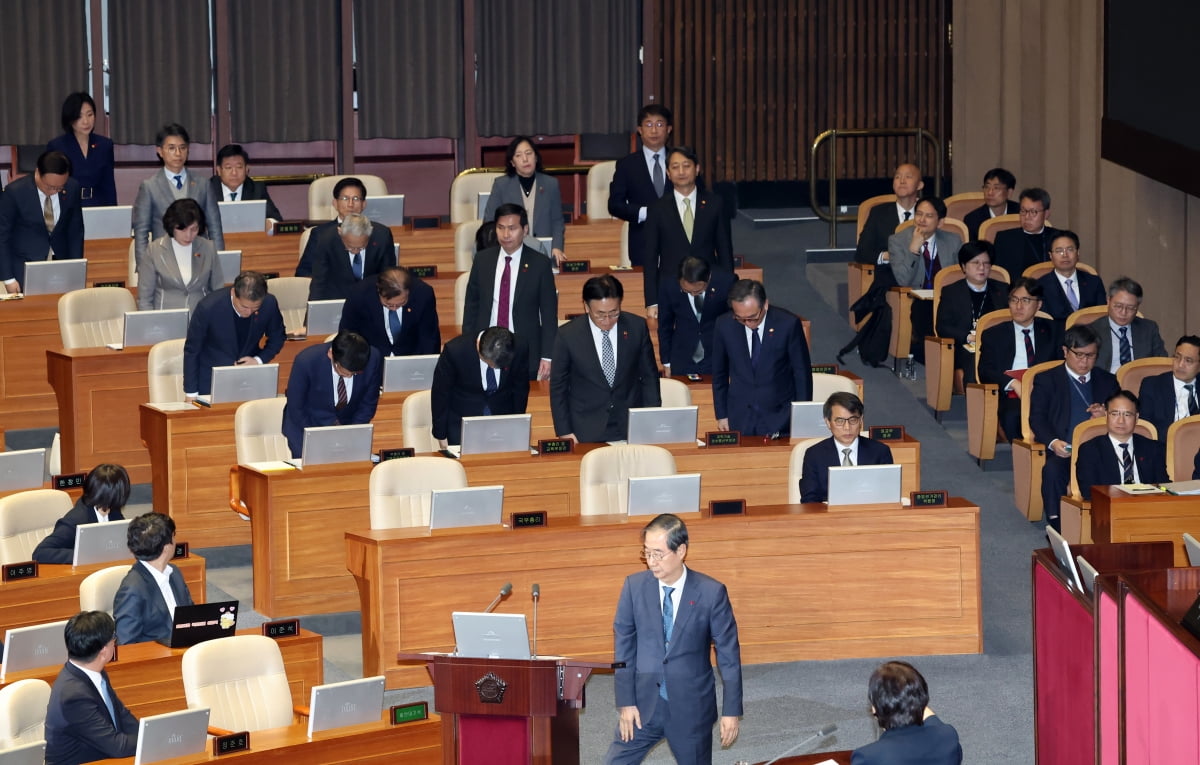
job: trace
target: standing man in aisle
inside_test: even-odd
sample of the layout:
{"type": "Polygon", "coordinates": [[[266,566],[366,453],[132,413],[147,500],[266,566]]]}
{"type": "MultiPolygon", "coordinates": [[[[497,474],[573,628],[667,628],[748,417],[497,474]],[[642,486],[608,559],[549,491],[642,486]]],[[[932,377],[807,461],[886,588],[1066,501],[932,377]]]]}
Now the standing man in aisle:
{"type": "Polygon", "coordinates": [[[670,109],[659,104],[647,104],[639,111],[637,129],[642,145],[640,149],[617,161],[609,191],[608,212],[615,217],[629,222],[628,251],[631,264],[635,266],[643,265],[643,228],[651,205],[672,188],[666,178],[666,147],[672,131],[672,114],[670,109]]]}

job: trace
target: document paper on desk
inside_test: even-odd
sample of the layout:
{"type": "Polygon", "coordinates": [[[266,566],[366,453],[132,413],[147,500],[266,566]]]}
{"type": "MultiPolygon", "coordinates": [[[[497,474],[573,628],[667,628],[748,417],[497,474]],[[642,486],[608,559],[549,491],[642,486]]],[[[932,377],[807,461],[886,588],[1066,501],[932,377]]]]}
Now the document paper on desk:
{"type": "Polygon", "coordinates": [[[1200,480],[1190,480],[1162,484],[1162,488],[1171,494],[1178,495],[1200,495],[1200,480]]]}

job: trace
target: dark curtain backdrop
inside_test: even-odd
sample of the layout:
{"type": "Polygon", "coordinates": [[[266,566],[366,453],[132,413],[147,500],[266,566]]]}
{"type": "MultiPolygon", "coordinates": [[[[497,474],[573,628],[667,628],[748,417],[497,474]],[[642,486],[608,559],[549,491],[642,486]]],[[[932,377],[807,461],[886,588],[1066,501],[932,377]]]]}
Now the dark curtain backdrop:
{"type": "Polygon", "coordinates": [[[360,138],[409,138],[458,137],[462,128],[462,20],[461,5],[440,0],[354,0],[358,101],[358,130],[360,138]]]}
{"type": "Polygon", "coordinates": [[[486,135],[601,133],[628,132],[638,109],[640,67],[638,58],[641,3],[637,0],[579,0],[570,3],[551,0],[484,0],[476,5],[477,93],[479,134],[486,135]]]}
{"type": "Polygon", "coordinates": [[[338,3],[327,0],[243,0],[230,3],[230,103],[232,139],[241,142],[263,141],[294,142],[337,139],[340,121],[340,28],[338,3]]]}
{"type": "MultiPolygon", "coordinates": [[[[5,41],[0,46],[0,144],[24,145],[44,144],[62,132],[60,122],[61,104],[69,92],[89,89],[84,0],[0,0],[0,23],[5,41]],[[39,41],[35,44],[17,44],[19,41],[39,41]]],[[[98,106],[103,109],[103,98],[95,97],[98,106]]]]}

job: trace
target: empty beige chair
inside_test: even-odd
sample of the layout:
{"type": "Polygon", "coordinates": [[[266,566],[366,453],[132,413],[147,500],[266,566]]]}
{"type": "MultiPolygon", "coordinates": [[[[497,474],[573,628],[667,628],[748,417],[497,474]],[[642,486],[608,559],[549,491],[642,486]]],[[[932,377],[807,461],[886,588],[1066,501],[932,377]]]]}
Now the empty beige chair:
{"type": "Polygon", "coordinates": [[[468,269],[456,277],[454,285],[454,299],[455,323],[461,332],[462,325],[465,312],[465,304],[467,285],[469,280],[470,272],[468,269]]]}
{"type": "Polygon", "coordinates": [[[168,403],[186,401],[182,383],[183,371],[183,350],[186,339],[174,339],[160,342],[151,347],[148,357],[147,370],[150,403],[168,403]]]}
{"type": "Polygon", "coordinates": [[[383,196],[388,194],[386,183],[378,176],[374,175],[354,174],[353,176],[343,175],[334,175],[318,178],[309,185],[308,196],[308,219],[316,221],[336,218],[336,210],[333,205],[333,189],[340,180],[347,177],[357,177],[366,187],[368,206],[371,196],[383,196]]]}
{"type": "Polygon", "coordinates": [[[692,405],[690,390],[686,384],[679,380],[668,378],[660,378],[660,390],[661,406],[666,407],[683,407],[692,405]]]}
{"type": "Polygon", "coordinates": [[[1195,455],[1200,451],[1200,415],[1193,415],[1176,421],[1168,427],[1166,442],[1166,454],[1168,474],[1173,481],[1183,481],[1192,479],[1195,455]]]}
{"type": "Polygon", "coordinates": [[[439,456],[431,457],[419,456],[382,462],[372,469],[369,481],[369,508],[372,529],[381,529],[429,526],[432,490],[466,488],[467,484],[466,471],[459,462],[439,456]]]}
{"type": "Polygon", "coordinates": [[[135,241],[131,240],[129,245],[127,267],[127,277],[126,286],[131,289],[138,287],[138,279],[135,249],[135,241]]]}
{"type": "Polygon", "coordinates": [[[586,203],[587,219],[591,221],[613,219],[607,208],[610,185],[616,170],[616,161],[606,161],[595,164],[587,172],[587,192],[586,203]]]}
{"type": "Polygon", "coordinates": [[[632,267],[629,249],[630,222],[624,221],[621,227],[619,265],[622,267],[632,267]]]}
{"type": "Polygon", "coordinates": [[[662,447],[647,445],[630,445],[626,444],[602,447],[585,453],[580,465],[580,515],[626,514],[628,510],[628,478],[636,477],[674,475],[676,471],[675,461],[671,453],[662,447]]]}
{"type": "Polygon", "coordinates": [[[51,445],[46,454],[46,474],[51,475],[58,475],[62,473],[61,466],[61,434],[57,431],[53,437],[51,445]]]}
{"type": "Polygon", "coordinates": [[[402,416],[403,446],[412,448],[418,453],[436,452],[439,448],[437,442],[432,436],[431,391],[425,390],[410,394],[404,401],[402,409],[402,416]]]}
{"type": "Polygon", "coordinates": [[[288,726],[293,723],[292,697],[280,649],[273,639],[260,635],[236,635],[220,639],[203,642],[189,648],[183,653],[181,671],[188,709],[207,708],[211,710],[208,726],[233,731],[253,731],[288,726]]]}
{"type": "Polygon", "coordinates": [[[1119,388],[1130,391],[1139,396],[1142,383],[1145,378],[1173,371],[1174,358],[1166,356],[1162,357],[1144,357],[1135,359],[1120,366],[1115,374],[1119,388]]]}
{"type": "Polygon", "coordinates": [[[450,223],[456,224],[479,218],[478,194],[489,193],[496,178],[500,177],[504,173],[472,169],[467,169],[458,174],[452,183],[450,194],[450,223]]]}
{"type": "Polygon", "coordinates": [[[802,474],[804,456],[807,450],[824,439],[820,437],[813,437],[804,439],[796,443],[792,450],[789,461],[788,484],[788,503],[797,504],[801,502],[801,495],[799,485],[802,474]]]}
{"type": "Polygon", "coordinates": [[[44,740],[44,724],[51,688],[46,681],[38,679],[26,679],[13,682],[0,689],[0,750],[31,744],[44,740]]]}
{"type": "Polygon", "coordinates": [[[109,343],[119,343],[123,341],[124,327],[124,313],[136,311],[136,302],[131,292],[123,287],[92,287],[66,293],[60,297],[58,304],[58,316],[63,348],[68,349],[102,347],[109,343]]]}
{"type": "Polygon", "coordinates": [[[31,560],[34,548],[51,533],[56,522],[72,508],[74,502],[66,492],[48,489],[36,489],[13,494],[0,498],[0,563],[11,563],[31,560]]]}
{"type": "Polygon", "coordinates": [[[248,401],[239,405],[235,413],[234,428],[235,443],[238,463],[243,464],[255,462],[290,459],[291,455],[286,439],[282,432],[283,410],[286,404],[286,398],[277,398],[248,401]]]}
{"type": "Polygon", "coordinates": [[[454,249],[455,255],[455,270],[462,272],[469,272],[474,262],[476,233],[484,221],[473,219],[456,224],[454,249]]]}
{"type": "Polygon", "coordinates": [[[89,575],[80,583],[79,591],[80,611],[103,611],[113,615],[115,595],[126,574],[130,571],[130,565],[118,565],[104,568],[89,575]]]}
{"type": "MultiPolygon", "coordinates": [[[[946,217],[964,221],[966,215],[984,204],[984,195],[982,191],[958,193],[944,199],[947,209],[946,217]]],[[[969,241],[964,235],[963,242],[969,241]]]]}
{"type": "Polygon", "coordinates": [[[301,330],[305,325],[311,277],[276,277],[267,281],[268,292],[276,297],[288,333],[295,333],[301,330]]]}
{"type": "Polygon", "coordinates": [[[847,392],[859,395],[857,384],[851,378],[836,374],[816,373],[812,375],[813,381],[813,394],[812,401],[823,403],[835,392],[847,392]]]}

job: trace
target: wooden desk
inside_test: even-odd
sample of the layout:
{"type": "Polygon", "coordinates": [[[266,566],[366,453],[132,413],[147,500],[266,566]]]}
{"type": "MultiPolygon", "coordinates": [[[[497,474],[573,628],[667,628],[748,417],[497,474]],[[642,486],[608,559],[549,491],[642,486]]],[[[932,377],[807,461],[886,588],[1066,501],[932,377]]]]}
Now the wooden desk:
{"type": "MultiPolygon", "coordinates": [[[[155,641],[119,646],[118,660],[105,667],[111,682],[121,700],[137,718],[185,709],[187,705],[182,679],[181,662],[185,648],[171,649],[155,641]]],[[[303,629],[300,635],[276,640],[282,655],[294,705],[305,706],[309,705],[311,688],[323,683],[323,636],[303,629]]],[[[57,665],[14,674],[7,679],[7,684],[30,678],[41,679],[52,685],[62,666],[57,665]]],[[[262,634],[258,627],[237,630],[238,635],[262,634]]]]}
{"type": "Polygon", "coordinates": [[[1174,566],[1188,566],[1188,559],[1182,541],[1183,532],[1200,533],[1200,497],[1163,495],[1132,496],[1115,487],[1093,487],[1091,510],[1091,541],[1095,543],[1169,541],[1174,547],[1174,566]]]}
{"type": "Polygon", "coordinates": [[[0,301],[0,417],[8,429],[56,427],[58,412],[53,390],[47,382],[45,350],[62,346],[57,314],[58,296],[35,296],[17,300],[0,301]]]}
{"type": "MultiPolygon", "coordinates": [[[[947,509],[829,510],[820,505],[751,507],[747,516],[703,518],[689,516],[689,565],[726,583],[738,622],[743,663],[979,652],[982,648],[979,563],[979,510],[967,501],[955,498],[947,509]]],[[[612,656],[612,613],[625,576],[642,569],[638,537],[646,520],[608,517],[554,520],[547,528],[467,531],[432,534],[420,528],[346,533],[346,556],[362,599],[364,674],[386,673],[388,687],[415,687],[429,682],[421,669],[396,664],[397,653],[453,650],[451,610],[477,610],[494,587],[511,580],[515,592],[498,610],[531,615],[530,586],[540,583],[538,653],[587,659],[612,656]]]]}
{"type": "MultiPolygon", "coordinates": [[[[36,625],[69,618],[79,612],[79,585],[88,574],[115,565],[131,566],[130,561],[75,567],[63,564],[41,564],[38,578],[0,583],[0,634],[11,628],[36,625]]],[[[179,568],[196,603],[206,602],[206,561],[193,553],[189,558],[171,562],[179,568]]],[[[182,535],[178,535],[178,541],[191,541],[182,535]]]]}

